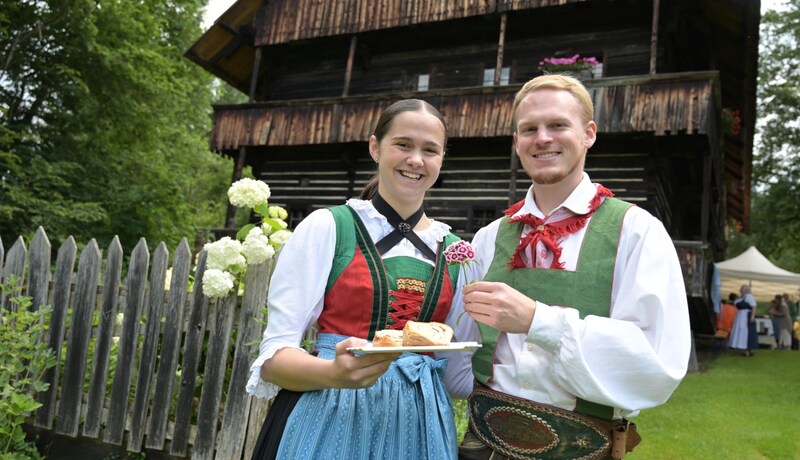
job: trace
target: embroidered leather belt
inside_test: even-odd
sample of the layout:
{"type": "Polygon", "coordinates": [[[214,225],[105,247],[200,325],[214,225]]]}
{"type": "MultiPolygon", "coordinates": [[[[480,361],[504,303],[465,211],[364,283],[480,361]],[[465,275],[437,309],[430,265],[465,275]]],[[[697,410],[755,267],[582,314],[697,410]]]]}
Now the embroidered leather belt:
{"type": "Polygon", "coordinates": [[[492,390],[477,383],[469,400],[470,426],[474,434],[495,451],[512,459],[527,460],[557,460],[570,459],[591,460],[607,458],[621,458],[641,441],[633,423],[623,420],[608,421],[519,398],[492,390]]]}

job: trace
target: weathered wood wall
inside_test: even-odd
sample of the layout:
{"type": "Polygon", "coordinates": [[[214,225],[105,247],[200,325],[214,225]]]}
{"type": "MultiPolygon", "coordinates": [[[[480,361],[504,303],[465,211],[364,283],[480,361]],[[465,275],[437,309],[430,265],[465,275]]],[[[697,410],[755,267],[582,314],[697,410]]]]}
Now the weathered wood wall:
{"type": "MultiPolygon", "coordinates": [[[[264,54],[260,66],[256,100],[285,100],[340,96],[347,85],[347,94],[358,95],[393,93],[418,90],[419,75],[427,76],[429,90],[483,86],[485,69],[494,69],[498,60],[501,19],[496,16],[476,16],[463,19],[458,23],[430,24],[416,28],[387,29],[353,37],[356,43],[349,81],[345,82],[351,43],[351,35],[336,35],[314,41],[309,40],[262,47],[264,54]]],[[[603,75],[610,76],[647,74],[650,55],[650,18],[646,15],[620,9],[614,27],[581,27],[588,18],[578,19],[557,30],[550,30],[552,22],[564,21],[547,9],[512,16],[504,29],[501,66],[509,69],[509,84],[520,84],[541,73],[538,63],[547,56],[580,54],[594,57],[603,62],[603,75]]],[[[590,15],[585,11],[575,14],[590,15]]]]}
{"type": "MultiPolygon", "coordinates": [[[[485,84],[515,86],[540,73],[538,61],[547,56],[591,55],[602,61],[601,77],[649,77],[655,74],[718,71],[716,102],[704,116],[710,127],[722,107],[740,108],[745,126],[752,126],[758,6],[747,2],[677,0],[660,4],[658,23],[654,24],[653,2],[620,1],[518,0],[403,2],[392,0],[277,1],[260,4],[255,0],[239,0],[186,55],[252,96],[253,101],[327,100],[370,95],[398,98],[416,94],[428,98],[444,92],[467,94],[485,84]],[[495,69],[503,69],[503,82],[489,82],[495,69]]],[[[613,134],[616,126],[624,126],[620,133],[634,133],[637,127],[650,130],[649,121],[657,126],[648,132],[706,134],[709,148],[696,150],[700,155],[711,155],[713,173],[721,171],[725,178],[715,176],[705,193],[713,194],[694,215],[710,216],[711,224],[703,223],[698,231],[684,230],[715,241],[715,255],[725,247],[722,229],[728,217],[747,225],[752,131],[745,128],[737,138],[722,137],[722,152],[716,129],[696,132],[682,125],[658,126],[664,113],[671,112],[673,107],[656,107],[664,102],[690,108],[703,94],[682,93],[632,94],[642,88],[631,88],[630,96],[638,98],[638,111],[654,104],[652,112],[611,119],[620,124],[599,124],[613,134]]],[[[663,202],[676,199],[664,185],[656,195],[663,202]]],[[[239,155],[240,151],[214,145],[227,155],[239,155]]],[[[617,95],[609,103],[619,104],[625,100],[617,95]]],[[[687,224],[691,219],[677,218],[687,224]]]]}
{"type": "MultiPolygon", "coordinates": [[[[216,106],[213,121],[212,149],[229,150],[252,146],[280,146],[367,142],[382,110],[398,98],[396,94],[392,95],[268,102],[236,106],[216,106]]],[[[595,119],[600,133],[627,133],[652,132],[657,135],[698,134],[716,136],[716,123],[718,84],[716,72],[701,73],[688,74],[662,74],[655,77],[619,77],[585,81],[595,105],[595,119]]],[[[449,138],[484,138],[509,137],[512,132],[512,111],[513,97],[520,85],[500,87],[433,91],[418,94],[408,93],[407,97],[420,97],[437,107],[446,118],[449,138]]]]}
{"type": "MultiPolygon", "coordinates": [[[[493,141],[469,139],[452,141],[437,183],[429,190],[425,202],[426,215],[451,225],[454,232],[464,238],[471,238],[478,229],[500,216],[509,204],[523,198],[530,183],[524,171],[516,168],[512,171],[512,141],[508,138],[493,141]]],[[[307,151],[299,153],[292,149],[272,155],[253,170],[258,178],[269,184],[272,192],[271,202],[281,204],[291,211],[293,225],[314,210],[341,204],[348,198],[356,197],[375,172],[375,165],[366,152],[366,145],[360,143],[346,146],[346,153],[326,154],[307,151]]],[[[630,145],[627,150],[608,152],[590,152],[585,169],[593,180],[602,183],[620,198],[644,207],[658,216],[669,226],[670,205],[657,200],[658,190],[668,178],[658,180],[649,156],[635,145],[630,145]]]]}
{"type": "Polygon", "coordinates": [[[309,0],[275,0],[270,2],[258,13],[256,42],[259,46],[333,35],[364,32],[382,29],[449,20],[481,15],[533,8],[555,6],[582,2],[587,0],[444,0],[440,1],[420,0],[337,0],[331,1],[309,0]]]}
{"type": "MultiPolygon", "coordinates": [[[[249,459],[266,409],[266,402],[245,395],[245,385],[261,333],[260,309],[266,306],[269,264],[249,266],[245,281],[247,288],[241,299],[234,294],[211,303],[201,290],[206,254],[201,251],[194,274],[194,290],[189,290],[193,257],[186,239],[180,242],[171,261],[165,243],[158,244],[151,254],[144,238],[131,252],[125,280],[121,279],[124,252],[116,237],[107,249],[105,258],[94,239],[80,252],[71,236],[58,250],[51,273],[51,245],[43,229],[38,229],[27,250],[21,236],[13,243],[3,264],[4,247],[0,240],[0,282],[5,282],[12,273],[24,281],[24,295],[32,296],[34,309],[48,304],[54,307],[50,317],[48,345],[57,353],[59,364],[43,376],[50,388],[38,396],[42,405],[31,417],[31,424],[38,429],[93,443],[99,441],[135,452],[145,451],[199,459],[249,459]]],[[[50,452],[49,458],[57,458],[65,452],[50,452]]],[[[5,309],[9,300],[3,296],[2,304],[5,309]]]]}
{"type": "MultiPolygon", "coordinates": [[[[691,174],[704,174],[702,150],[690,143],[709,145],[694,135],[716,136],[716,77],[715,73],[648,77],[617,77],[586,81],[595,104],[595,118],[599,127],[599,140],[587,158],[586,168],[592,179],[603,183],[621,198],[639,204],[658,216],[675,236],[686,240],[697,237],[683,229],[697,227],[677,223],[700,222],[700,205],[677,208],[675,203],[700,200],[708,190],[690,188],[687,184],[702,182],[691,174]]],[[[275,202],[288,206],[300,218],[314,209],[339,204],[349,197],[356,196],[373,172],[374,165],[367,159],[365,146],[382,109],[394,101],[383,95],[303,101],[275,102],[215,108],[213,144],[216,149],[225,150],[247,147],[247,160],[258,177],[272,186],[275,202]]],[[[470,238],[474,231],[508,206],[510,200],[521,199],[529,184],[523,172],[512,168],[512,104],[517,85],[456,91],[433,91],[418,95],[439,108],[447,120],[450,143],[440,182],[428,193],[427,213],[451,225],[463,237],[470,238]]]]}

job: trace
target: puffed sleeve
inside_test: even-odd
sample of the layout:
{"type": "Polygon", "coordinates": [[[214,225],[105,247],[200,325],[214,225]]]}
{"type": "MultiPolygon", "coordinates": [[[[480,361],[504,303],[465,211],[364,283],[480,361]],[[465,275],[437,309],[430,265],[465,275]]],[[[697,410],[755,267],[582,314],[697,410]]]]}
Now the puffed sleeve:
{"type": "Polygon", "coordinates": [[[259,349],[259,355],[250,367],[251,373],[246,388],[247,393],[261,398],[273,398],[280,388],[262,380],[260,374],[262,364],[273,356],[280,348],[291,347],[301,349],[301,341],[305,332],[316,322],[323,308],[323,299],[335,249],[336,234],[333,216],[326,208],[312,212],[298,225],[289,239],[278,254],[275,268],[269,284],[267,325],[259,349]]]}
{"type": "Polygon", "coordinates": [[[554,380],[571,393],[589,400],[621,409],[624,415],[634,415],[638,410],[657,406],[668,399],[686,373],[691,345],[687,300],[679,261],[671,239],[659,220],[639,208],[631,208],[624,221],[615,270],[610,317],[588,316],[582,320],[575,309],[539,304],[526,341],[539,345],[554,356],[550,371],[554,380]]]}

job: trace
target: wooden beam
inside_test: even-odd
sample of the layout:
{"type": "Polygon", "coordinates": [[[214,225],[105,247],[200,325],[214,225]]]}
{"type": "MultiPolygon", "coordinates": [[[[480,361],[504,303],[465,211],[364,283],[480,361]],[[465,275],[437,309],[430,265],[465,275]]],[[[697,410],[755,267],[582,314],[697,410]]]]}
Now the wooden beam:
{"type": "Polygon", "coordinates": [[[255,51],[254,63],[251,78],[249,94],[249,102],[255,102],[256,94],[258,83],[260,65],[262,57],[262,53],[263,47],[257,47],[255,51]]]}
{"type": "Polygon", "coordinates": [[[512,142],[510,152],[511,152],[510,163],[510,170],[508,200],[508,205],[509,207],[516,202],[516,196],[518,161],[518,157],[514,143],[512,142]]]}
{"type": "Polygon", "coordinates": [[[653,0],[652,24],[651,35],[651,44],[650,69],[650,74],[652,75],[656,74],[656,69],[658,49],[658,28],[660,0],[653,0]]]}
{"type": "Polygon", "coordinates": [[[500,84],[503,64],[504,52],[504,47],[506,30],[507,24],[507,13],[503,12],[501,16],[499,36],[498,40],[497,57],[496,65],[494,75],[494,86],[499,86],[500,84]]]}
{"type": "Polygon", "coordinates": [[[706,242],[710,240],[709,235],[709,229],[711,198],[711,187],[713,168],[711,157],[711,152],[704,154],[703,163],[703,177],[701,211],[700,240],[706,242]]]}
{"type": "Polygon", "coordinates": [[[357,35],[353,35],[351,38],[350,46],[346,68],[343,89],[342,93],[342,97],[348,96],[352,72],[353,65],[354,61],[354,57],[357,45],[357,35]]]}

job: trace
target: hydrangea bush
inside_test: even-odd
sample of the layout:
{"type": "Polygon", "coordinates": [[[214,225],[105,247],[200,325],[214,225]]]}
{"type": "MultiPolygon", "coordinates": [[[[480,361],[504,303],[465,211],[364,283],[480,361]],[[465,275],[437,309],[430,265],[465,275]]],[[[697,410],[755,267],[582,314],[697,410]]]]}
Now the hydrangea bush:
{"type": "Polygon", "coordinates": [[[241,279],[249,265],[271,262],[275,254],[292,235],[285,220],[289,217],[287,211],[283,207],[267,205],[271,194],[268,184],[261,181],[246,178],[233,183],[227,192],[231,205],[248,208],[262,217],[258,224],[247,224],[238,231],[236,238],[224,237],[219,240],[205,244],[203,249],[207,251],[207,266],[204,274],[202,287],[205,295],[212,299],[224,297],[242,283],[241,279]]]}

